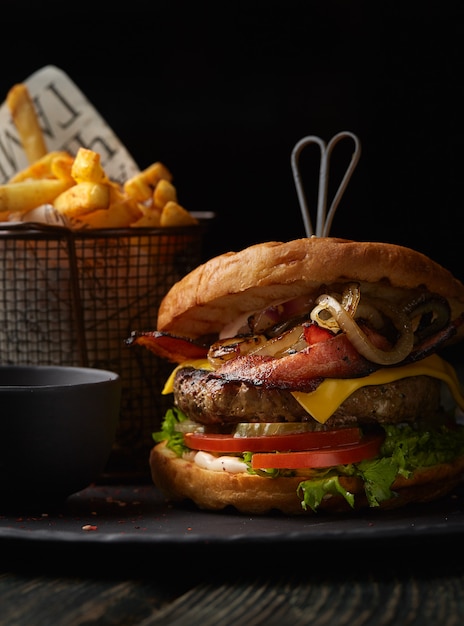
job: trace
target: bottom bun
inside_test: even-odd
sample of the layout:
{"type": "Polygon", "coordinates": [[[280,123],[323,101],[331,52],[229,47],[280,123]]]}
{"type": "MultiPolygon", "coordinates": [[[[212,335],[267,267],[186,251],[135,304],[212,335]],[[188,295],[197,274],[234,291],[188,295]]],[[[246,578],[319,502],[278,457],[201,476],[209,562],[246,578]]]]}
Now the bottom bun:
{"type": "MultiPolygon", "coordinates": [[[[152,448],[149,459],[152,480],[170,502],[192,501],[201,509],[218,511],[232,506],[239,512],[249,514],[263,514],[279,511],[287,515],[313,514],[311,508],[303,509],[300,496],[296,493],[298,486],[305,478],[301,476],[271,479],[245,473],[234,474],[203,469],[193,462],[182,459],[166,447],[166,442],[161,442],[152,448]]],[[[435,500],[451,492],[463,480],[464,464],[464,457],[452,463],[436,465],[416,471],[408,480],[400,476],[393,484],[392,489],[396,495],[380,504],[379,508],[383,510],[399,508],[411,503],[423,503],[435,500]]],[[[369,507],[363,488],[363,482],[358,478],[341,476],[339,480],[341,485],[355,496],[354,511],[369,507]]],[[[323,499],[318,510],[339,513],[353,510],[342,496],[330,496],[323,499]]]]}

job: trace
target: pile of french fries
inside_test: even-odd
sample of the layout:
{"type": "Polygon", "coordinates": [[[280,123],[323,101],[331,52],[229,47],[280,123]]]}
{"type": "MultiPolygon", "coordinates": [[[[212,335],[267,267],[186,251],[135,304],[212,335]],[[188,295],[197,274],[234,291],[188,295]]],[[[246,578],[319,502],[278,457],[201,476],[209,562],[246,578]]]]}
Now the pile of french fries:
{"type": "Polygon", "coordinates": [[[176,189],[172,182],[173,176],[167,167],[158,161],[121,184],[109,179],[101,164],[99,154],[82,146],[74,156],[65,151],[47,151],[46,143],[38,121],[34,105],[26,85],[21,83],[10,88],[6,100],[28,161],[28,166],[14,175],[6,184],[0,186],[0,221],[10,221],[20,219],[25,214],[43,205],[52,205],[56,211],[62,214],[73,228],[120,228],[189,226],[198,223],[197,219],[178,202],[176,189]]]}

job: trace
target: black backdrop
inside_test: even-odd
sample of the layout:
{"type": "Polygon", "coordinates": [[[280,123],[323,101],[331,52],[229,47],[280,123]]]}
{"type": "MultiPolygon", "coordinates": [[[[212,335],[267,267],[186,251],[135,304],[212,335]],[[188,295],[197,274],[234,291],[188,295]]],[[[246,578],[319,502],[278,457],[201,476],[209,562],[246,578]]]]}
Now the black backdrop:
{"type": "MultiPolygon", "coordinates": [[[[459,2],[428,3],[289,0],[285,2],[193,2],[133,0],[121,3],[39,3],[2,3],[2,18],[0,92],[5,95],[11,86],[46,64],[55,64],[67,72],[107,120],[142,168],[159,159],[172,170],[180,201],[187,209],[214,211],[217,216],[208,234],[206,257],[268,239],[285,240],[305,235],[290,165],[291,150],[302,137],[315,134],[327,141],[342,129],[357,133],[362,145],[362,157],[337,212],[330,234],[357,239],[391,241],[420,249],[448,267],[463,280],[462,223],[464,80],[464,15],[459,2]]],[[[308,196],[317,190],[317,163],[306,165],[308,196]]],[[[331,181],[336,179],[337,164],[334,158],[331,181]]]]}

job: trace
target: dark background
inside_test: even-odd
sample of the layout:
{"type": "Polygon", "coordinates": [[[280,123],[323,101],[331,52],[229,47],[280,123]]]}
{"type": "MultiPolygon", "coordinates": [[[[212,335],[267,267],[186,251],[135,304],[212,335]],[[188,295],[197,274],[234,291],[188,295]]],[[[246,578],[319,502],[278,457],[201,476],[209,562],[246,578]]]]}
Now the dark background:
{"type": "MultiPolygon", "coordinates": [[[[330,235],[359,239],[388,241],[415,247],[450,268],[459,278],[464,279],[462,255],[464,100],[464,15],[459,2],[422,3],[290,0],[283,2],[190,2],[134,0],[128,3],[83,3],[67,5],[51,2],[25,4],[2,3],[2,20],[0,90],[5,96],[10,87],[46,64],[54,64],[67,72],[118,134],[142,169],[158,159],[171,169],[181,204],[190,210],[216,212],[208,234],[205,257],[270,239],[285,240],[305,235],[290,165],[290,154],[297,141],[310,134],[327,140],[344,129],[356,133],[362,144],[362,157],[339,207],[330,235]]],[[[316,207],[318,164],[308,156],[302,162],[310,205],[316,207]]],[[[332,158],[331,181],[347,166],[352,145],[332,158]]]]}

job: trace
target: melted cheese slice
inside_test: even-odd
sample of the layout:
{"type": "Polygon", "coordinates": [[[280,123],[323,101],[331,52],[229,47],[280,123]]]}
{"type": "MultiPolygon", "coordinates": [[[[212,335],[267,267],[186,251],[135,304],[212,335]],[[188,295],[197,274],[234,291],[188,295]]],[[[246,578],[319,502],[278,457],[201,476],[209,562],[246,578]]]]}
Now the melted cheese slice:
{"type": "Polygon", "coordinates": [[[416,363],[395,368],[381,369],[365,377],[353,379],[325,379],[314,392],[309,393],[293,392],[292,394],[312,417],[321,423],[325,423],[340,405],[345,400],[357,390],[365,386],[389,383],[406,377],[425,375],[439,379],[447,385],[455,401],[461,409],[464,409],[464,398],[460,390],[460,385],[454,368],[448,363],[435,354],[416,363]]]}
{"type": "MultiPolygon", "coordinates": [[[[291,392],[294,397],[313,418],[322,424],[326,422],[329,418],[347,398],[357,390],[365,386],[385,384],[404,378],[415,376],[426,375],[439,379],[447,385],[457,405],[464,411],[464,397],[461,392],[458,377],[453,367],[447,362],[437,355],[432,355],[416,363],[403,366],[381,369],[365,377],[350,379],[325,379],[315,391],[309,393],[299,392],[291,392]]],[[[194,367],[199,369],[214,370],[208,360],[198,360],[186,361],[175,368],[168,379],[162,392],[164,394],[172,393],[175,374],[181,367],[194,367]]]]}
{"type": "Polygon", "coordinates": [[[207,359],[200,359],[198,360],[188,360],[183,362],[176,367],[172,372],[166,382],[164,387],[162,391],[162,395],[166,395],[173,392],[173,387],[175,376],[178,370],[182,368],[188,367],[192,367],[198,369],[202,369],[211,371],[215,370],[207,359]]]}

